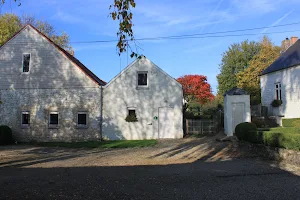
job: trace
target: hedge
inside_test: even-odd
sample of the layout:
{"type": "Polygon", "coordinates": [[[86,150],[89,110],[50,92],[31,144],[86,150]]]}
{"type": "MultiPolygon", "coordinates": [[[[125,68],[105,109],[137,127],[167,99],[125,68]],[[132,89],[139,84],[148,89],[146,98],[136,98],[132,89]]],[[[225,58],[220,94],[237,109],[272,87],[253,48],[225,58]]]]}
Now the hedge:
{"type": "Polygon", "coordinates": [[[295,118],[291,119],[282,119],[282,123],[283,127],[300,127],[300,118],[295,118]]]}
{"type": "Polygon", "coordinates": [[[263,144],[267,146],[284,148],[289,149],[300,150],[300,129],[295,127],[287,128],[282,128],[264,129],[266,130],[259,129],[257,130],[255,125],[250,123],[240,123],[236,128],[235,133],[239,140],[242,140],[257,144],[263,144]]]}
{"type": "Polygon", "coordinates": [[[286,134],[281,133],[271,132],[265,131],[267,132],[263,132],[263,136],[264,144],[268,146],[285,148],[287,149],[291,149],[300,150],[300,134],[286,134]]]}
{"type": "Polygon", "coordinates": [[[1,125],[0,128],[0,145],[4,145],[11,144],[13,143],[12,132],[12,130],[7,126],[1,125]]]}

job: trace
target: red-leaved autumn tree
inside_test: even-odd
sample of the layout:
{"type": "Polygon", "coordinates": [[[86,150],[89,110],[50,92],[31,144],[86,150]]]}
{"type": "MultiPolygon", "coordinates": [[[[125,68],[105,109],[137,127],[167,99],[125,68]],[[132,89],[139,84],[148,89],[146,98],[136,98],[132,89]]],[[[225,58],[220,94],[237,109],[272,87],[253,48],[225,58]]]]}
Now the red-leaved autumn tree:
{"type": "Polygon", "coordinates": [[[207,81],[207,77],[202,75],[185,75],[183,76],[178,78],[177,81],[183,86],[184,94],[185,98],[187,101],[194,100],[200,103],[200,104],[204,104],[213,100],[214,99],[214,95],[212,93],[210,84],[207,81]]]}

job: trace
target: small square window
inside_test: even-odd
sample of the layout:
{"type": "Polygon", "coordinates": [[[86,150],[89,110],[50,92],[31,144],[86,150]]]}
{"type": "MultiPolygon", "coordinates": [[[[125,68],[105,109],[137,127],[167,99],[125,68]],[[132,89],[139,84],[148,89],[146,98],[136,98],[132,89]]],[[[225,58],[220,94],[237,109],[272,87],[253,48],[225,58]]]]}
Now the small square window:
{"type": "Polygon", "coordinates": [[[23,72],[29,72],[30,62],[30,54],[23,54],[23,72]]]}
{"type": "Polygon", "coordinates": [[[22,112],[22,117],[21,115],[22,119],[21,117],[21,123],[22,127],[28,127],[30,124],[30,113],[28,112],[22,112]]]}
{"type": "Polygon", "coordinates": [[[53,128],[58,127],[59,121],[59,116],[58,112],[50,112],[49,117],[49,127],[55,127],[53,128]]]}
{"type": "Polygon", "coordinates": [[[138,86],[148,86],[148,79],[147,72],[138,72],[138,86]]]}
{"type": "Polygon", "coordinates": [[[136,117],[136,113],[134,109],[129,109],[128,111],[128,115],[131,116],[136,117]]]}
{"type": "Polygon", "coordinates": [[[88,114],[85,112],[78,112],[77,117],[77,126],[80,127],[87,127],[87,120],[88,114]]]}

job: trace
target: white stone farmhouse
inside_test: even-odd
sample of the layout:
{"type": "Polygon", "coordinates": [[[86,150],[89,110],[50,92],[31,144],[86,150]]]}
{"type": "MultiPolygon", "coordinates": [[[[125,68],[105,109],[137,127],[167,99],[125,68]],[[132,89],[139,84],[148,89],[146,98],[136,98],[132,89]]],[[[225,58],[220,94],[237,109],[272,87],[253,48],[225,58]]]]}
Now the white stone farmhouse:
{"type": "Polygon", "coordinates": [[[31,25],[27,25],[0,47],[0,124],[12,127],[14,138],[19,141],[75,141],[109,139],[139,139],[162,138],[178,138],[183,137],[182,122],[182,88],[180,84],[144,57],[138,59],[115,78],[107,84],[95,75],[78,60],[66,51],[54,43],[31,25]],[[136,122],[128,122],[127,117],[134,118],[136,122]]]}
{"type": "Polygon", "coordinates": [[[183,104],[183,90],[181,85],[174,79],[148,59],[143,56],[137,59],[106,85],[104,89],[103,102],[103,137],[109,139],[142,139],[165,138],[183,138],[183,116],[182,112],[183,104]],[[132,115],[137,118],[137,122],[126,122],[125,119],[128,115],[132,115]]]}
{"type": "Polygon", "coordinates": [[[281,116],[285,118],[300,118],[300,42],[298,39],[296,42],[283,53],[282,53],[280,57],[265,70],[262,73],[260,77],[261,91],[261,97],[262,105],[268,107],[269,113],[270,115],[281,116]],[[282,105],[278,107],[272,107],[271,104],[275,100],[282,100],[282,105]]]}

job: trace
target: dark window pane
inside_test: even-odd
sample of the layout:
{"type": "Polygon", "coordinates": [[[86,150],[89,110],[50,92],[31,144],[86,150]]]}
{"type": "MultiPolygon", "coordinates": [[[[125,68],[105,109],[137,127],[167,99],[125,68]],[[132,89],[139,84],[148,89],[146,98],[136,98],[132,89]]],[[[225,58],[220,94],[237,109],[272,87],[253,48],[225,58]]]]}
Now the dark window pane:
{"type": "Polygon", "coordinates": [[[50,124],[52,124],[57,125],[58,123],[58,114],[50,114],[50,124]]]}
{"type": "Polygon", "coordinates": [[[22,124],[25,125],[29,124],[30,122],[30,115],[28,114],[22,114],[22,124]]]}
{"type": "Polygon", "coordinates": [[[147,86],[147,73],[139,73],[138,76],[138,85],[145,86],[147,86]]]}
{"type": "Polygon", "coordinates": [[[78,114],[78,125],[87,125],[87,119],[86,121],[87,115],[85,114],[78,114]]]}
{"type": "Polygon", "coordinates": [[[129,110],[129,116],[136,116],[135,110],[129,110]]]}
{"type": "Polygon", "coordinates": [[[29,72],[30,58],[30,54],[24,54],[23,57],[23,72],[29,72]]]}

